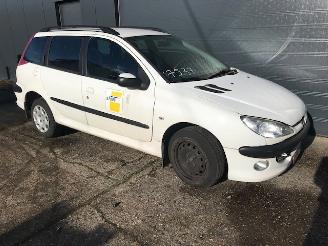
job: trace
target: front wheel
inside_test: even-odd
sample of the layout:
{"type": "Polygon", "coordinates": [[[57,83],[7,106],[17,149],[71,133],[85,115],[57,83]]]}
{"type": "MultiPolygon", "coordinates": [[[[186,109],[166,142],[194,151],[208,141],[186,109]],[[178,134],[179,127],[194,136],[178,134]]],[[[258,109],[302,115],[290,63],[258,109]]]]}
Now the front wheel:
{"type": "Polygon", "coordinates": [[[204,129],[196,126],[190,126],[177,131],[172,137],[169,143],[169,157],[175,171],[180,178],[186,183],[193,186],[202,187],[209,187],[220,181],[224,176],[227,171],[226,159],[223,148],[217,139],[210,133],[204,129]]]}
{"type": "Polygon", "coordinates": [[[52,137],[58,136],[61,132],[62,130],[62,126],[58,125],[55,121],[52,113],[48,105],[44,99],[40,98],[34,101],[32,105],[31,112],[32,119],[35,127],[38,132],[45,137],[49,138],[52,137]]]}

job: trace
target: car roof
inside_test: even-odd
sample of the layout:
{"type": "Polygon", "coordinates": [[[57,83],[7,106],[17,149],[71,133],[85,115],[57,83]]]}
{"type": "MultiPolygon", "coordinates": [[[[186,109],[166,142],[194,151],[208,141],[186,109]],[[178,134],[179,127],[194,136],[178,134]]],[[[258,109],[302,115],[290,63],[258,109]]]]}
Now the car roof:
{"type": "Polygon", "coordinates": [[[157,28],[147,27],[117,27],[109,28],[111,27],[93,26],[64,26],[60,27],[48,27],[41,29],[39,35],[37,36],[42,36],[47,34],[45,33],[51,33],[51,35],[57,35],[55,34],[66,32],[64,33],[72,32],[76,33],[77,32],[87,33],[92,35],[92,33],[97,33],[101,32],[117,36],[124,38],[129,37],[139,36],[154,35],[169,35],[168,33],[164,31],[157,28]]]}

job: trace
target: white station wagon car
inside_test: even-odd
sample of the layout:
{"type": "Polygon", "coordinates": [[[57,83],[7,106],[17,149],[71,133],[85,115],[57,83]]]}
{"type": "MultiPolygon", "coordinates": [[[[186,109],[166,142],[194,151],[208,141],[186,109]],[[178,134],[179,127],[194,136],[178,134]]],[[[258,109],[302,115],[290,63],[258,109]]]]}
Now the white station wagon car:
{"type": "Polygon", "coordinates": [[[163,31],[149,28],[118,28],[73,26],[65,27],[45,28],[31,38],[19,62],[17,69],[17,83],[14,87],[18,106],[25,110],[27,117],[32,119],[37,130],[45,137],[57,136],[64,126],[107,139],[162,158],[164,164],[171,163],[178,176],[185,182],[195,186],[208,187],[226,178],[239,181],[254,182],[267,180],[283,173],[295,160],[299,152],[300,144],[307,134],[310,125],[305,105],[296,95],[274,83],[227,66],[203,51],[163,31]]]}

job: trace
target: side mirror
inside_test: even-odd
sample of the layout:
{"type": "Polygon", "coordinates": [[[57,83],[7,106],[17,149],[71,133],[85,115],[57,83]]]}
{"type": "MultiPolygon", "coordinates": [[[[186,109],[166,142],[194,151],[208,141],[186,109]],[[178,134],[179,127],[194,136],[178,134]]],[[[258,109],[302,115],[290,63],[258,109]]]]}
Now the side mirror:
{"type": "Polygon", "coordinates": [[[140,79],[136,78],[136,76],[130,73],[123,73],[119,75],[118,80],[118,85],[119,85],[123,87],[133,88],[138,89],[141,87],[142,81],[140,79]]]}

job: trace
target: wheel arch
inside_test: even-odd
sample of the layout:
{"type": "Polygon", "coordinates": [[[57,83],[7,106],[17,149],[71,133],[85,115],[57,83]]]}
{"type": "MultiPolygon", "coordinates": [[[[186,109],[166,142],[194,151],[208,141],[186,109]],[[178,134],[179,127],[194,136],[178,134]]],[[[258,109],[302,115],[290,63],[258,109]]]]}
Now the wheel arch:
{"type": "Polygon", "coordinates": [[[220,140],[209,130],[199,125],[193,123],[187,122],[179,122],[172,125],[168,128],[167,129],[163,135],[162,139],[161,148],[163,164],[163,166],[167,166],[170,162],[168,154],[168,144],[172,136],[178,131],[186,127],[192,126],[196,126],[201,128],[205,130],[215,137],[220,143],[221,144],[220,140]]]}
{"type": "Polygon", "coordinates": [[[26,93],[24,103],[24,108],[27,119],[30,120],[31,118],[31,108],[34,101],[39,98],[44,98],[41,95],[34,91],[30,91],[26,93]]]}

